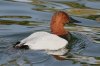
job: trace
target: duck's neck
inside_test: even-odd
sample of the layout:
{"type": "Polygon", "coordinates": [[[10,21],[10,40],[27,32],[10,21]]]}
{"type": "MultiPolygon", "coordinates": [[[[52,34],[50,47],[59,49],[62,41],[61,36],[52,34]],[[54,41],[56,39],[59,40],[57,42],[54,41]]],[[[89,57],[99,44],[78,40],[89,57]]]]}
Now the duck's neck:
{"type": "Polygon", "coordinates": [[[51,31],[54,35],[55,34],[59,36],[66,35],[68,34],[68,30],[66,30],[64,29],[64,25],[62,24],[57,23],[53,24],[51,22],[51,27],[50,25],[51,29],[51,31]]]}

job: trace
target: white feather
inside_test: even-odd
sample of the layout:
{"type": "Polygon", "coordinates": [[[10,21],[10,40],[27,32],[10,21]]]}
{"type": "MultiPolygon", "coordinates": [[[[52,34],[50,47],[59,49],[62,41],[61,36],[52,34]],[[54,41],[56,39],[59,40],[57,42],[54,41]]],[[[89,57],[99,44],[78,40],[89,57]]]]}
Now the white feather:
{"type": "Polygon", "coordinates": [[[48,32],[40,31],[38,32],[36,32],[32,34],[26,38],[22,40],[21,39],[21,43],[25,43],[30,41],[33,40],[37,39],[44,36],[50,34],[48,32]]]}
{"type": "MultiPolygon", "coordinates": [[[[61,38],[58,36],[54,34],[51,34],[47,32],[39,31],[41,32],[37,32],[32,34],[28,37],[22,40],[20,44],[24,43],[24,45],[28,45],[30,49],[35,50],[44,50],[48,51],[49,54],[49,50],[54,50],[54,51],[57,50],[64,48],[65,48],[65,47],[68,43],[68,41],[62,38],[61,38]]],[[[50,54],[53,54],[51,51],[50,52],[50,54]]],[[[57,53],[59,52],[55,53],[55,54],[59,54],[57,53]]]]}

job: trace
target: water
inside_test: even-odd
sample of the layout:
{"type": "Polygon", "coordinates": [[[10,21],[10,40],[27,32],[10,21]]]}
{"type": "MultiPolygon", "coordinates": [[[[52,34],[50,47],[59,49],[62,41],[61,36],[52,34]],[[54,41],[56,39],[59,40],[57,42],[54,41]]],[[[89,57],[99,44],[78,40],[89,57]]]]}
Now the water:
{"type": "Polygon", "coordinates": [[[72,66],[100,66],[100,50],[100,21],[96,19],[98,18],[100,18],[100,16],[95,18],[95,19],[86,19],[87,16],[100,15],[99,5],[95,5],[94,1],[86,0],[61,0],[63,1],[55,0],[42,0],[40,1],[36,0],[30,1],[32,0],[1,0],[0,3],[0,66],[67,66],[65,65],[72,66]],[[31,34],[32,33],[38,31],[46,31],[50,32],[49,25],[52,14],[58,10],[62,10],[69,13],[68,14],[74,19],[74,22],[70,24],[65,26],[65,28],[69,30],[72,34],[74,36],[77,38],[71,43],[76,45],[73,46],[73,48],[70,53],[71,58],[66,57],[67,60],[60,61],[55,59],[54,57],[45,53],[41,51],[23,50],[16,49],[12,48],[12,45],[31,34]],[[63,2],[74,2],[86,5],[85,9],[79,11],[78,9],[83,9],[78,7],[76,8],[69,5],[64,4],[63,2]],[[87,9],[91,9],[86,11],[85,11],[86,8],[87,9]],[[73,12],[74,8],[75,9],[77,10],[75,11],[73,12]],[[90,1],[90,4],[86,4],[89,3],[90,1]],[[78,13],[76,12],[77,11],[78,11],[78,13]],[[92,3],[92,7],[91,5],[92,3]],[[96,6],[93,6],[94,5],[96,6]],[[82,12],[83,11],[85,12],[82,12]],[[84,15],[85,14],[87,15],[84,15]]]}

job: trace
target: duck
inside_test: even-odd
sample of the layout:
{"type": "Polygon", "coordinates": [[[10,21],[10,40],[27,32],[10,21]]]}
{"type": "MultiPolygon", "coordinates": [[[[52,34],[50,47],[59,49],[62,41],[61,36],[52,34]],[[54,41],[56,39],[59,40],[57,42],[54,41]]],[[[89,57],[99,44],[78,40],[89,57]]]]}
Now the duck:
{"type": "Polygon", "coordinates": [[[68,45],[70,40],[70,36],[71,36],[69,31],[66,29],[64,27],[65,24],[69,23],[70,18],[69,17],[69,16],[66,12],[62,11],[58,11],[56,12],[55,12],[51,19],[50,25],[51,33],[44,31],[40,31],[32,33],[32,34],[24,39],[23,39],[15,44],[14,47],[14,48],[18,48],[18,49],[20,48],[24,48],[34,50],[42,50],[48,54],[52,55],[56,58],[61,60],[65,58],[60,58],[70,50],[66,48],[68,45]]]}

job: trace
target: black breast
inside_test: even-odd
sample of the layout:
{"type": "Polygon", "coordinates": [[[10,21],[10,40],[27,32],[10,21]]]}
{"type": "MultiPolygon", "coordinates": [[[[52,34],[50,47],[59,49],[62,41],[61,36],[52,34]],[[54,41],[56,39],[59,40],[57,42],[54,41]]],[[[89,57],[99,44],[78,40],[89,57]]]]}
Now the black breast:
{"type": "Polygon", "coordinates": [[[78,38],[74,37],[71,33],[62,35],[58,36],[68,41],[67,49],[71,49],[73,45],[73,42],[78,38]]]}

